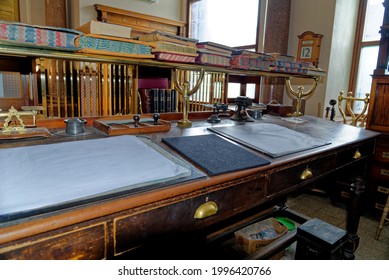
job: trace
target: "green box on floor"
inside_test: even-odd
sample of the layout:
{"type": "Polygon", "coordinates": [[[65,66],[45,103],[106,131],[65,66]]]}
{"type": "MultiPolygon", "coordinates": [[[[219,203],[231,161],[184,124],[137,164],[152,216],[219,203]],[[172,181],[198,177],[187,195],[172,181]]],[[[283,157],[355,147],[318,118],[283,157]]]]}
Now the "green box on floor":
{"type": "Polygon", "coordinates": [[[344,246],[346,242],[346,231],[317,218],[309,220],[297,228],[297,245],[295,259],[303,260],[307,260],[311,259],[316,260],[336,260],[343,259],[344,246]]]}

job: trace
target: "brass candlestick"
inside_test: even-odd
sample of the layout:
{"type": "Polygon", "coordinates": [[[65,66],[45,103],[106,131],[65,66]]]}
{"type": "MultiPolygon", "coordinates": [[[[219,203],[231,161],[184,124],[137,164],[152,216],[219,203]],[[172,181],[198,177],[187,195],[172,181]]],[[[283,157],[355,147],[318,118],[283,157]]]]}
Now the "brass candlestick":
{"type": "Polygon", "coordinates": [[[189,88],[190,84],[188,81],[184,81],[182,87],[178,82],[177,76],[177,72],[178,71],[174,70],[173,75],[173,82],[177,91],[182,95],[183,99],[183,119],[179,120],[178,122],[178,126],[183,128],[187,128],[192,126],[192,122],[188,119],[188,115],[189,97],[195,93],[197,91],[204,76],[204,70],[203,68],[200,70],[200,74],[195,86],[190,90],[189,88]]]}
{"type": "Polygon", "coordinates": [[[291,115],[294,116],[301,116],[304,114],[300,112],[301,110],[301,99],[310,95],[316,88],[320,79],[320,77],[316,77],[314,78],[314,82],[311,88],[306,92],[305,93],[303,92],[304,88],[305,87],[299,86],[297,92],[293,90],[290,80],[292,79],[292,77],[288,77],[287,79],[286,77],[286,84],[288,92],[293,96],[296,97],[296,111],[291,115]]]}

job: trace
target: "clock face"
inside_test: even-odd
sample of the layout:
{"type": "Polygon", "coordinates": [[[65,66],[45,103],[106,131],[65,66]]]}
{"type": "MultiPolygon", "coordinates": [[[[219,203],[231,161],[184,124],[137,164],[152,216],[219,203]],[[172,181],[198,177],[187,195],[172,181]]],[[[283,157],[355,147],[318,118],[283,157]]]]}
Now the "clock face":
{"type": "Polygon", "coordinates": [[[301,47],[301,49],[300,58],[304,59],[308,59],[312,58],[312,46],[305,46],[301,47]]]}

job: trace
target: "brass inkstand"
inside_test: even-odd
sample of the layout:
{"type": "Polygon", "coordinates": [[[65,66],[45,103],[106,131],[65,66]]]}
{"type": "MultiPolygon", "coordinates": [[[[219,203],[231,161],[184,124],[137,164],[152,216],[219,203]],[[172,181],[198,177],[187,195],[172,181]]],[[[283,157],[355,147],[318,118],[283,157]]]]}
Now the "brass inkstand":
{"type": "Polygon", "coordinates": [[[6,112],[0,112],[0,118],[5,117],[3,125],[0,132],[0,139],[13,139],[35,137],[47,137],[50,135],[49,131],[45,128],[36,128],[36,118],[37,110],[34,109],[29,111],[17,111],[13,106],[6,112]],[[21,116],[30,116],[32,119],[32,124],[26,125],[21,116]]]}

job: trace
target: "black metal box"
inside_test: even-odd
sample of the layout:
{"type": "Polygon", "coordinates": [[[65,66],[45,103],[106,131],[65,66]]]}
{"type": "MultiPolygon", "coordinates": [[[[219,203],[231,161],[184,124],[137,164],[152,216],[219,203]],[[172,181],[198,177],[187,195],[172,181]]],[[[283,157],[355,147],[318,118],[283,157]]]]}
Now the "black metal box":
{"type": "Polygon", "coordinates": [[[346,242],[346,231],[317,218],[309,220],[297,228],[297,236],[296,234],[297,242],[296,253],[295,258],[301,260],[306,260],[310,259],[317,260],[338,260],[343,258],[344,246],[346,242]]]}

